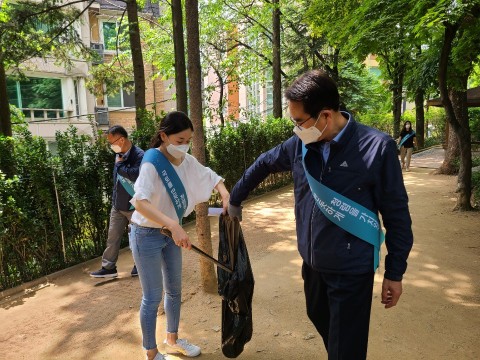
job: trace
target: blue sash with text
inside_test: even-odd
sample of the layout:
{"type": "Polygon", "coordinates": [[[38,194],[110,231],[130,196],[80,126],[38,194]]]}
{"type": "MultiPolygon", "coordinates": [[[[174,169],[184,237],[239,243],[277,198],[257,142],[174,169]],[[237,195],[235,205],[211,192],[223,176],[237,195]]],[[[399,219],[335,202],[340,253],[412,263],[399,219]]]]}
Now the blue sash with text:
{"type": "Polygon", "coordinates": [[[185,214],[188,204],[188,200],[184,186],[175,170],[170,162],[163,153],[155,149],[150,149],[145,152],[142,163],[148,162],[153,164],[169,195],[174,206],[180,224],[182,224],[183,215],[185,214]]]}
{"type": "Polygon", "coordinates": [[[398,145],[398,149],[400,149],[404,142],[411,137],[415,135],[415,131],[412,131],[412,133],[410,133],[403,137],[398,145]]]}
{"type": "Polygon", "coordinates": [[[380,222],[378,216],[370,210],[332,190],[315,179],[309,173],[304,161],[307,150],[304,144],[302,151],[303,164],[309,185],[316,203],[319,208],[328,219],[335,224],[351,234],[373,245],[374,249],[374,271],[378,268],[380,256],[380,247],[384,240],[384,234],[380,226],[380,222]]]}
{"type": "MultiPolygon", "coordinates": [[[[131,197],[133,197],[135,192],[134,191],[134,183],[130,180],[122,176],[117,173],[117,178],[120,182],[123,187],[131,197]]],[[[133,210],[134,209],[133,205],[131,205],[129,210],[133,210]]]]}

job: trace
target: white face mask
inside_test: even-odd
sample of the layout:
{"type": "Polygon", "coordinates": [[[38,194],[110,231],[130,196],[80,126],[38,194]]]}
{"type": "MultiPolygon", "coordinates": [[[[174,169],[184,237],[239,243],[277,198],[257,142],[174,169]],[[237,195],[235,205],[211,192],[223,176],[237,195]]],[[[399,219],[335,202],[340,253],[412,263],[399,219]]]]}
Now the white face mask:
{"type": "Polygon", "coordinates": [[[178,159],[180,159],[185,156],[185,155],[188,151],[190,147],[191,146],[187,144],[183,145],[177,145],[169,144],[166,149],[167,149],[167,152],[175,158],[178,159]]]}
{"type": "Polygon", "coordinates": [[[111,145],[110,146],[111,150],[116,153],[120,153],[121,151],[121,147],[119,145],[115,144],[111,145]]]}
{"type": "Polygon", "coordinates": [[[407,131],[408,130],[410,129],[410,125],[406,125],[405,127],[407,131]]]}
{"type": "Polygon", "coordinates": [[[300,139],[305,145],[308,144],[315,142],[320,138],[327,127],[328,123],[327,123],[322,131],[319,130],[316,126],[318,119],[317,120],[314,125],[308,128],[301,127],[297,126],[295,126],[293,130],[294,132],[300,139]]]}

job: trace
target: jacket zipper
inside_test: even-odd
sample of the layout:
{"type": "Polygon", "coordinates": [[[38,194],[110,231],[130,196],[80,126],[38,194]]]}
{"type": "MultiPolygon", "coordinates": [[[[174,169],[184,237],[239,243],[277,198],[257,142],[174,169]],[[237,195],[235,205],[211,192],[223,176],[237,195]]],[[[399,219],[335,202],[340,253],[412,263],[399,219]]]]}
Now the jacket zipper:
{"type": "MultiPolygon", "coordinates": [[[[311,264],[313,268],[313,266],[313,239],[313,219],[314,213],[317,207],[314,199],[314,208],[311,215],[310,222],[310,244],[311,264]]],[[[322,182],[323,178],[323,174],[325,170],[327,162],[325,162],[323,158],[323,154],[321,154],[322,158],[322,168],[320,176],[320,182],[322,182]]],[[[329,167],[327,172],[331,172],[331,168],[329,167]]]]}

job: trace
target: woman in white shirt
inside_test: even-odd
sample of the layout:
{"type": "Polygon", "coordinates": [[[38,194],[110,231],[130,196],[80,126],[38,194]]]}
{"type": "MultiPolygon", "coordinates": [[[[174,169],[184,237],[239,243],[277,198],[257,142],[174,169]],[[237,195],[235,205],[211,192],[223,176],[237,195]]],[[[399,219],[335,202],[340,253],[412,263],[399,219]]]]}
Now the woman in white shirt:
{"type": "MultiPolygon", "coordinates": [[[[138,271],[143,294],[140,310],[140,319],[143,337],[143,346],[147,351],[147,359],[163,360],[164,356],[158,351],[155,334],[157,313],[163,290],[165,290],[164,304],[167,323],[165,345],[168,352],[178,352],[189,357],[199,356],[201,349],[183,339],[178,339],[178,330],[181,302],[181,282],[182,260],[181,248],[191,249],[191,243],[187,234],[181,226],[181,212],[177,213],[180,201],[175,206],[170,195],[172,187],[171,178],[160,175],[165,173],[151,162],[145,160],[152,157],[145,156],[141,166],[140,173],[135,185],[135,194],[131,201],[135,208],[131,221],[130,244],[138,271]]],[[[185,190],[184,194],[177,194],[177,200],[187,198],[183,203],[183,217],[187,216],[193,211],[196,204],[208,201],[214,188],[220,193],[225,213],[229,202],[229,195],[222,178],[209,168],[202,165],[192,156],[187,153],[193,134],[193,125],[188,116],[181,112],[170,112],[163,118],[158,132],[151,144],[150,154],[155,157],[163,155],[173,167],[165,166],[177,174],[185,190]]]]}

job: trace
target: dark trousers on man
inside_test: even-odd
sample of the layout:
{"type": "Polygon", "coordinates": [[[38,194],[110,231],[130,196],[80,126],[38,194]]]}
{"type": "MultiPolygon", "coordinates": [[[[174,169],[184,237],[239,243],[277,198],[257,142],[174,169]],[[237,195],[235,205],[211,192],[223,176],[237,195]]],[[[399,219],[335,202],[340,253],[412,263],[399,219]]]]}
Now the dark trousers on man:
{"type": "Polygon", "coordinates": [[[303,262],[302,275],[304,282],[304,289],[306,300],[307,314],[310,319],[322,337],[328,353],[328,360],[361,360],[366,359],[374,277],[374,273],[357,275],[331,274],[316,271],[303,262]]]}

